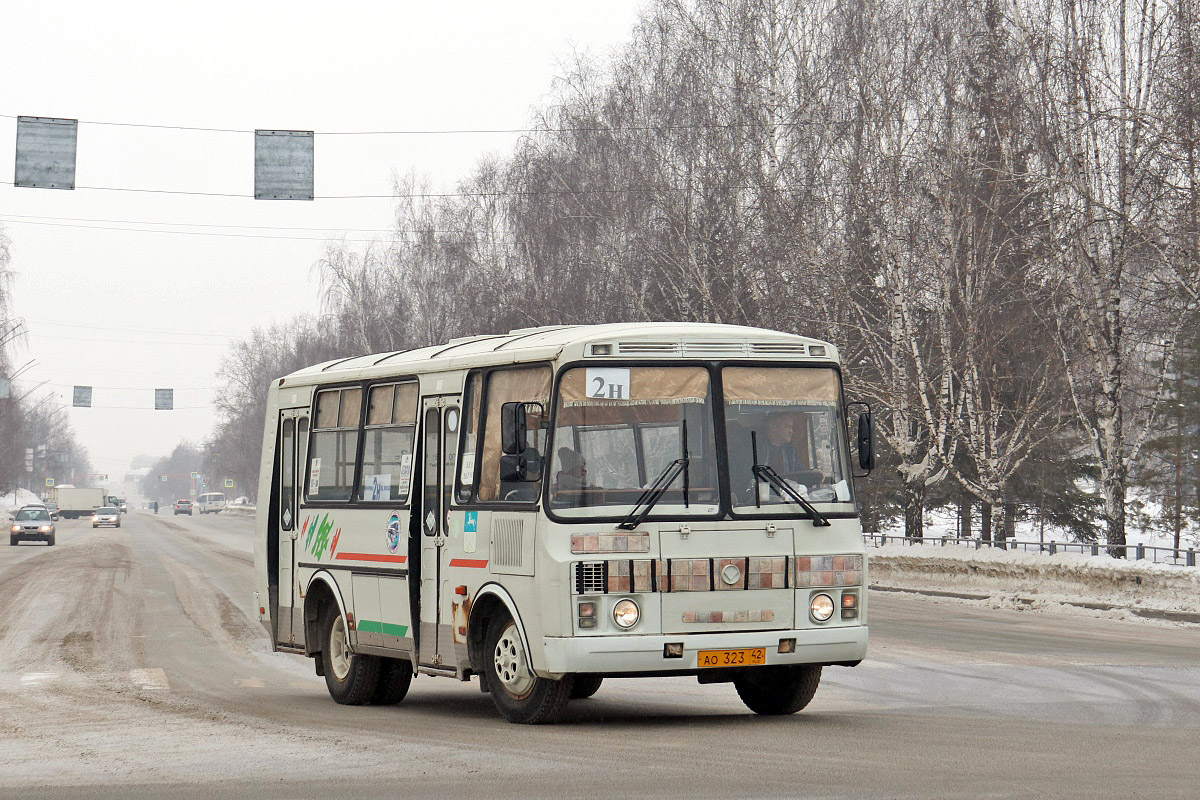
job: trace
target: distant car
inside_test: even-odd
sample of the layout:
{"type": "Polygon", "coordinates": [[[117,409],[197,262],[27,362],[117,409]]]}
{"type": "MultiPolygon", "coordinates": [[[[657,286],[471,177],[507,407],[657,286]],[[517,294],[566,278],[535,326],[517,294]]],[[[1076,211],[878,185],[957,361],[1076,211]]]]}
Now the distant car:
{"type": "Polygon", "coordinates": [[[14,514],[10,532],[10,546],[15,546],[20,540],[40,540],[52,547],[55,543],[55,526],[48,509],[41,505],[23,507],[14,514]]]}
{"type": "Polygon", "coordinates": [[[128,506],[126,500],[121,500],[119,506],[119,511],[122,513],[128,513],[128,506]]]}
{"type": "Polygon", "coordinates": [[[191,516],[193,513],[193,505],[191,501],[187,499],[180,499],[174,505],[174,515],[185,514],[191,516]]]}
{"type": "Polygon", "coordinates": [[[102,525],[107,525],[118,528],[121,527],[120,513],[119,509],[114,506],[106,506],[95,509],[92,518],[92,527],[96,528],[102,525]]]}
{"type": "Polygon", "coordinates": [[[52,521],[57,521],[59,517],[58,508],[57,504],[53,502],[47,502],[45,505],[49,511],[51,515],[52,521]]]}

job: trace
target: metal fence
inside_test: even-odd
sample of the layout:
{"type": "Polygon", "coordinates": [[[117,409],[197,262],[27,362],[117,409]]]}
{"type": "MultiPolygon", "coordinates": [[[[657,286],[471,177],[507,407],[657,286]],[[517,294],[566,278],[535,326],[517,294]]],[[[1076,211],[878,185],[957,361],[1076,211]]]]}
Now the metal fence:
{"type": "Polygon", "coordinates": [[[1012,539],[998,539],[990,542],[979,539],[950,536],[917,538],[895,535],[864,533],[864,538],[868,544],[879,547],[888,544],[919,546],[965,547],[979,550],[985,547],[1008,550],[1021,550],[1027,552],[1039,552],[1051,555],[1063,552],[1095,556],[1105,555],[1133,560],[1148,560],[1152,562],[1191,567],[1196,567],[1196,552],[1194,548],[1174,548],[1141,544],[1125,545],[1108,545],[1084,542],[1024,541],[1012,539]]]}

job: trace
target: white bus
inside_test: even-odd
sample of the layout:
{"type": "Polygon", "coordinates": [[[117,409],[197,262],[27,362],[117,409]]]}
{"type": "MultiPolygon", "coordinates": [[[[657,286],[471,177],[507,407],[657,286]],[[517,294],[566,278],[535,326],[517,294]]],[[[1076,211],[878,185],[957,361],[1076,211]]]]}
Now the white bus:
{"type": "Polygon", "coordinates": [[[218,513],[226,507],[226,496],[220,492],[203,493],[197,498],[196,507],[202,515],[208,513],[218,513]]]}
{"type": "MultiPolygon", "coordinates": [[[[336,702],[396,704],[406,695],[413,673],[478,680],[504,718],[521,724],[553,721],[569,699],[593,695],[606,677],[693,675],[702,683],[730,682],[749,709],[761,714],[794,714],[813,697],[824,665],[855,666],[865,655],[867,564],[855,500],[837,352],[829,343],[767,330],[725,325],[647,323],[535,328],[453,340],[442,346],[342,359],[304,369],[272,382],[267,403],[255,543],[256,607],[276,649],[310,656],[336,702]]],[[[859,416],[855,441],[861,475],[872,466],[870,410],[859,416]]]]}

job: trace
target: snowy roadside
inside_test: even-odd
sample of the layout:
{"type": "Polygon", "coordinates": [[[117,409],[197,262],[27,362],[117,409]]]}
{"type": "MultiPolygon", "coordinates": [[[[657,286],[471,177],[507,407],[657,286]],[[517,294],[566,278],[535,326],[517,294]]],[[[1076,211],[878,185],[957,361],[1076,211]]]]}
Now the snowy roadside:
{"type": "Polygon", "coordinates": [[[40,498],[32,492],[25,489],[19,489],[0,496],[0,515],[6,518],[18,509],[30,503],[34,503],[41,502],[40,498]]]}
{"type": "Polygon", "coordinates": [[[1166,620],[1178,623],[1200,624],[1200,568],[1063,553],[1055,555],[1014,551],[900,546],[868,548],[870,588],[885,591],[906,591],[1002,606],[1037,610],[1078,609],[1107,616],[1166,620]]]}

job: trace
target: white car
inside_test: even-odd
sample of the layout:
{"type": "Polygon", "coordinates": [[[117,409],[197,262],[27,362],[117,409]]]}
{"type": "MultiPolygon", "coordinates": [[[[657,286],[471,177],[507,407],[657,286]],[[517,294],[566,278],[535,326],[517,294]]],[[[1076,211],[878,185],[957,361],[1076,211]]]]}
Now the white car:
{"type": "Polygon", "coordinates": [[[94,512],[92,518],[92,527],[96,528],[102,525],[107,525],[118,528],[121,527],[120,512],[118,508],[111,506],[97,508],[94,512]]]}

